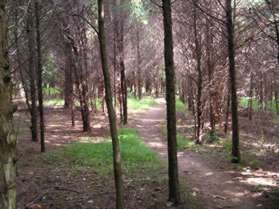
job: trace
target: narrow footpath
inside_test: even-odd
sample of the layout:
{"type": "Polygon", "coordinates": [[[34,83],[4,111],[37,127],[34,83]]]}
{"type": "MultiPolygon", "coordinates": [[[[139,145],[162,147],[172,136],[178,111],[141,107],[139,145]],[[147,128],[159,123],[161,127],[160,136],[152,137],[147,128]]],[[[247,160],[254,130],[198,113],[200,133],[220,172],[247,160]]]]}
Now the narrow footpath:
{"type": "MultiPolygon", "coordinates": [[[[187,187],[191,188],[193,194],[203,201],[205,209],[250,209],[263,208],[261,204],[256,204],[253,200],[253,194],[247,189],[247,185],[240,183],[237,179],[234,171],[226,171],[210,167],[205,159],[204,159],[197,153],[192,152],[188,150],[178,153],[179,167],[180,177],[185,179],[187,183],[187,187]]],[[[130,113],[130,126],[137,129],[140,136],[148,146],[158,153],[164,160],[167,160],[167,144],[165,138],[161,132],[161,128],[165,121],[166,116],[165,107],[165,103],[163,99],[157,99],[158,104],[142,112],[134,113],[130,113]]]]}

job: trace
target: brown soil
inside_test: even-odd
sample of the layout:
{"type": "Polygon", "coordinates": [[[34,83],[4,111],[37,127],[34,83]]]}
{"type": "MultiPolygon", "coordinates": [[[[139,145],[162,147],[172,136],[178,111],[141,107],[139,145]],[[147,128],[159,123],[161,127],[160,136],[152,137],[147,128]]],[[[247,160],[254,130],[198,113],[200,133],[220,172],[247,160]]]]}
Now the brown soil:
{"type": "MultiPolygon", "coordinates": [[[[266,166],[256,169],[252,169],[248,167],[241,169],[237,166],[230,164],[228,159],[223,151],[223,147],[219,148],[214,146],[204,145],[205,149],[180,151],[178,155],[180,175],[182,179],[186,179],[186,185],[191,188],[192,194],[202,201],[204,208],[213,209],[225,208],[242,209],[253,209],[257,208],[274,209],[279,209],[278,202],[270,197],[267,192],[272,189],[278,187],[278,182],[279,176],[278,169],[278,163],[276,167],[270,166],[270,162],[278,162],[278,155],[269,155],[269,161],[262,161],[267,158],[255,158],[266,166]]],[[[143,113],[133,114],[133,119],[131,126],[136,127],[139,131],[140,135],[146,143],[166,160],[167,158],[167,146],[166,141],[162,135],[161,129],[165,122],[165,105],[163,100],[158,100],[159,105],[148,110],[143,113]]],[[[244,132],[240,137],[245,140],[242,149],[243,155],[246,155],[245,149],[249,146],[250,151],[257,152],[251,144],[250,138],[245,137],[244,132]]],[[[247,128],[243,128],[244,118],[241,118],[241,130],[243,129],[250,134],[252,132],[247,128]]],[[[277,144],[278,142],[278,133],[279,129],[274,125],[272,130],[276,129],[277,133],[277,144]]],[[[191,123],[191,120],[186,121],[191,123]]],[[[178,124],[183,127],[180,123],[178,124]]]]}
{"type": "MultiPolygon", "coordinates": [[[[241,133],[243,158],[247,161],[256,157],[258,162],[255,168],[249,168],[245,164],[241,168],[230,164],[224,151],[223,147],[205,145],[200,150],[185,150],[178,153],[181,182],[184,203],[178,208],[209,209],[229,208],[234,209],[278,209],[278,203],[267,193],[272,189],[278,187],[279,171],[278,155],[276,151],[278,144],[271,147],[272,142],[278,142],[278,125],[268,122],[262,117],[256,116],[255,123],[264,130],[259,133],[259,128],[255,128],[255,124],[251,124],[245,117],[241,117],[241,133]],[[259,136],[265,136],[262,141],[258,147],[259,136]]],[[[39,144],[30,141],[30,132],[27,125],[28,115],[23,111],[18,113],[16,117],[19,129],[18,156],[18,176],[17,180],[18,196],[18,208],[73,209],[95,209],[99,208],[106,209],[114,208],[114,188],[112,176],[105,177],[98,175],[94,168],[85,167],[77,169],[70,166],[65,161],[52,163],[46,161],[44,155],[39,154],[39,144]]],[[[46,112],[47,148],[48,152],[61,147],[74,141],[80,140],[84,137],[100,137],[108,135],[108,125],[104,113],[92,114],[93,128],[90,133],[82,133],[81,124],[77,112],[77,123],[75,127],[71,126],[69,113],[60,108],[48,108],[46,112]]],[[[161,209],[170,208],[166,201],[168,191],[166,180],[160,182],[147,178],[143,172],[140,179],[131,179],[125,176],[125,189],[127,208],[132,209],[161,209]]],[[[130,114],[130,126],[138,129],[140,135],[146,144],[153,149],[166,161],[167,155],[167,149],[164,137],[161,132],[161,128],[165,121],[165,105],[163,100],[158,100],[158,105],[143,112],[130,114]]],[[[162,170],[159,175],[166,176],[168,171],[162,170]]],[[[186,123],[192,123],[188,116],[186,123]]],[[[185,124],[178,124],[183,128],[185,124]]],[[[269,116],[268,120],[272,121],[269,116]]]]}
{"type": "MultiPolygon", "coordinates": [[[[63,159],[59,162],[48,160],[48,153],[61,148],[67,144],[81,140],[85,137],[92,137],[93,140],[99,137],[107,137],[109,134],[106,116],[102,113],[92,114],[93,128],[90,133],[83,133],[78,111],[76,114],[77,119],[75,128],[71,126],[70,115],[62,108],[48,108],[46,111],[46,140],[47,154],[41,154],[39,143],[31,142],[30,131],[28,125],[28,115],[23,111],[19,111],[16,115],[16,123],[19,128],[18,146],[18,150],[17,154],[18,158],[17,189],[17,205],[19,209],[111,209],[115,208],[114,184],[112,175],[106,176],[100,176],[94,168],[90,167],[76,167],[69,163],[67,159],[63,159]]],[[[164,209],[171,208],[166,202],[167,194],[166,170],[158,171],[160,176],[159,180],[146,173],[139,171],[136,178],[124,175],[125,195],[125,199],[126,207],[130,209],[164,209]]],[[[183,204],[178,207],[184,209],[186,204],[183,204]]],[[[187,199],[187,203],[191,201],[187,199]]]]}

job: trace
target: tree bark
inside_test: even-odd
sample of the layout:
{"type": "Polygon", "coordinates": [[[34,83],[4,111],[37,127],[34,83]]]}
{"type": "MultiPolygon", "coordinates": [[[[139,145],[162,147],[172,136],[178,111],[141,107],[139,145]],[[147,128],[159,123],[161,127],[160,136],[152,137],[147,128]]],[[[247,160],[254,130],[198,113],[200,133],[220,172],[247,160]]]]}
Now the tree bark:
{"type": "Polygon", "coordinates": [[[124,1],[122,0],[114,0],[115,11],[114,14],[114,32],[116,43],[115,41],[116,47],[115,45],[116,61],[115,66],[117,70],[120,74],[120,90],[119,95],[120,107],[120,118],[122,125],[126,125],[128,121],[127,99],[127,85],[125,68],[124,57],[124,20],[123,5],[124,1]]]}
{"type": "Polygon", "coordinates": [[[36,34],[37,54],[37,79],[38,99],[39,105],[40,125],[40,136],[41,152],[45,152],[45,134],[44,115],[43,98],[42,79],[42,75],[43,71],[42,67],[41,48],[41,42],[40,23],[40,16],[39,5],[38,0],[35,0],[35,12],[36,30],[36,34]]]}
{"type": "Polygon", "coordinates": [[[8,41],[8,19],[6,9],[7,0],[0,0],[0,209],[16,209],[16,143],[16,137],[13,126],[13,114],[16,108],[13,104],[11,99],[12,93],[12,89],[11,74],[8,59],[8,51],[7,47],[8,41]]]}
{"type": "Polygon", "coordinates": [[[113,154],[114,178],[115,178],[116,200],[116,209],[124,209],[124,199],[123,182],[122,178],[121,159],[120,149],[116,123],[116,117],[115,112],[113,106],[111,86],[110,75],[108,65],[106,47],[106,40],[104,26],[104,15],[103,0],[98,0],[98,24],[99,32],[98,37],[99,35],[100,48],[101,60],[104,79],[105,91],[106,95],[105,96],[107,107],[109,119],[111,136],[112,140],[113,154]]]}
{"type": "Polygon", "coordinates": [[[249,96],[249,100],[248,113],[248,117],[250,121],[252,121],[253,109],[253,74],[251,71],[250,76],[250,83],[249,96]]]}
{"type": "Polygon", "coordinates": [[[209,88],[209,119],[211,131],[210,129],[210,134],[212,137],[215,133],[215,117],[214,113],[213,96],[212,87],[213,83],[212,81],[214,69],[214,65],[212,57],[213,49],[213,39],[211,25],[210,21],[207,21],[206,28],[206,51],[208,76],[209,88]]]}
{"type": "Polygon", "coordinates": [[[177,204],[180,202],[179,181],[178,172],[177,151],[176,128],[176,105],[175,96],[176,92],[175,87],[175,75],[173,55],[173,46],[172,23],[172,17],[171,0],[162,0],[163,8],[162,6],[163,11],[164,33],[164,53],[165,63],[166,85],[166,91],[167,113],[167,129],[168,135],[167,133],[168,143],[168,159],[169,181],[169,199],[173,204],[177,204]]]}
{"type": "Polygon", "coordinates": [[[225,110],[226,111],[225,113],[225,117],[224,132],[226,136],[227,134],[229,123],[230,108],[231,104],[231,98],[230,91],[227,95],[226,105],[225,110]]]}
{"type": "Polygon", "coordinates": [[[196,112],[197,122],[196,143],[200,144],[202,143],[201,138],[201,125],[202,105],[201,101],[202,91],[202,74],[201,63],[202,51],[201,47],[200,38],[197,30],[197,12],[196,7],[194,4],[193,6],[194,28],[195,49],[196,59],[196,69],[198,74],[197,87],[197,94],[196,99],[197,97],[196,106],[196,112]]]}
{"type": "Polygon", "coordinates": [[[142,85],[141,66],[140,68],[141,64],[141,60],[140,47],[140,37],[139,26],[137,26],[136,31],[136,41],[137,57],[137,91],[138,99],[141,99],[142,97],[142,85]]]}
{"type": "Polygon", "coordinates": [[[35,55],[34,42],[34,35],[33,12],[33,3],[32,0],[30,5],[29,5],[27,17],[27,26],[26,30],[28,38],[28,52],[29,69],[28,73],[29,77],[29,81],[30,89],[29,89],[31,96],[31,124],[31,129],[32,141],[36,142],[37,140],[38,142],[37,123],[37,99],[36,78],[36,74],[34,60],[35,55]]]}
{"type": "Polygon", "coordinates": [[[68,109],[71,108],[71,105],[73,97],[73,88],[72,63],[72,49],[70,44],[66,42],[65,45],[65,60],[64,79],[64,108],[68,109]]]}
{"type": "Polygon", "coordinates": [[[21,81],[25,96],[25,102],[29,112],[31,113],[31,108],[29,96],[28,91],[28,84],[24,78],[24,72],[23,74],[24,69],[23,69],[21,60],[23,59],[22,56],[22,54],[20,50],[19,37],[18,29],[19,27],[18,25],[19,21],[18,10],[19,12],[18,6],[19,8],[18,1],[16,0],[14,1],[15,5],[14,4],[15,9],[14,20],[15,24],[14,31],[14,37],[15,43],[16,55],[15,62],[16,60],[17,67],[21,81]]]}
{"type": "Polygon", "coordinates": [[[232,15],[232,0],[226,0],[226,23],[227,35],[228,47],[229,69],[230,86],[231,96],[231,105],[232,127],[232,162],[235,163],[239,163],[240,161],[239,139],[238,115],[238,107],[237,94],[236,79],[235,58],[235,53],[234,32],[234,27],[232,15]]]}

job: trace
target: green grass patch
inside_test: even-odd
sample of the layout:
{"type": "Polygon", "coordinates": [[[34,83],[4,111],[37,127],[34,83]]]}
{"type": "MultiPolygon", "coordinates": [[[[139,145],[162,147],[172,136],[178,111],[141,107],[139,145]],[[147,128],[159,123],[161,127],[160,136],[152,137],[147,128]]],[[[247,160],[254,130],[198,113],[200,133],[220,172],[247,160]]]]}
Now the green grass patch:
{"type": "MultiPolygon", "coordinates": [[[[47,106],[63,106],[64,104],[64,99],[60,98],[49,98],[44,101],[44,105],[47,106]]],[[[95,103],[96,109],[98,111],[99,111],[103,108],[102,107],[101,99],[97,98],[96,101],[92,100],[93,101],[89,101],[92,103],[88,105],[90,105],[95,103]]],[[[80,107],[80,105],[79,101],[75,100],[75,105],[76,107],[80,107]]]]}
{"type": "Polygon", "coordinates": [[[206,136],[205,134],[204,138],[207,144],[208,143],[215,143],[219,141],[219,137],[214,133],[206,133],[206,136]]]}
{"type": "MultiPolygon", "coordinates": [[[[95,170],[101,175],[108,175],[112,173],[112,145],[110,139],[104,139],[103,141],[96,143],[75,143],[68,145],[64,148],[56,151],[51,152],[47,155],[47,159],[51,161],[55,161],[60,162],[66,159],[70,163],[77,166],[87,167],[91,167],[95,170]]],[[[162,166],[161,162],[156,154],[150,149],[140,140],[136,130],[128,128],[123,128],[119,130],[120,146],[123,161],[122,165],[124,173],[128,175],[136,175],[138,171],[143,172],[149,172],[151,173],[162,166]]]]}
{"type": "Polygon", "coordinates": [[[277,188],[273,189],[270,193],[270,195],[273,199],[277,199],[278,202],[279,198],[279,188],[277,188]]]}
{"type": "Polygon", "coordinates": [[[155,99],[154,98],[149,96],[145,97],[144,97],[140,100],[136,98],[131,96],[131,97],[128,98],[128,109],[135,111],[141,111],[145,109],[149,108],[155,105],[156,103],[155,99]]]}
{"type": "Polygon", "coordinates": [[[186,112],[187,111],[187,107],[186,104],[185,104],[178,98],[176,98],[176,112],[186,112]]]}
{"type": "MultiPolygon", "coordinates": [[[[95,107],[97,111],[103,110],[102,109],[102,100],[99,98],[94,99],[96,100],[92,99],[90,101],[91,104],[89,105],[93,104],[94,105],[94,109],[95,107]]],[[[80,106],[80,104],[76,104],[76,106],[80,106]]]]}
{"type": "Polygon", "coordinates": [[[199,146],[197,145],[196,145],[194,141],[188,139],[184,134],[178,133],[177,134],[177,146],[178,150],[189,149],[195,149],[199,146]]]}
{"type": "Polygon", "coordinates": [[[47,86],[43,86],[43,94],[45,95],[54,96],[60,94],[61,94],[62,90],[60,88],[47,86]]]}
{"type": "MultiPolygon", "coordinates": [[[[244,108],[246,108],[244,109],[249,108],[249,104],[250,100],[249,97],[241,97],[239,103],[240,107],[244,108]]],[[[252,107],[253,111],[257,112],[261,110],[261,105],[258,99],[256,98],[252,98],[252,107]]],[[[266,106],[267,111],[273,112],[276,113],[276,103],[271,101],[267,101],[266,106]]]]}
{"type": "MultiPolygon", "coordinates": [[[[195,142],[187,138],[184,134],[177,132],[177,149],[181,151],[181,150],[188,149],[194,149],[194,151],[197,147],[198,149],[198,145],[195,144],[195,142]]],[[[164,136],[167,136],[167,130],[165,126],[162,126],[161,129],[161,131],[164,136]]],[[[167,139],[166,137],[164,138],[167,139]]]]}
{"type": "Polygon", "coordinates": [[[232,143],[227,141],[223,143],[224,150],[229,154],[231,153],[232,147],[232,143]]]}
{"type": "Polygon", "coordinates": [[[64,100],[60,98],[50,98],[52,99],[48,99],[44,101],[44,105],[47,106],[63,106],[64,104],[64,100]]]}

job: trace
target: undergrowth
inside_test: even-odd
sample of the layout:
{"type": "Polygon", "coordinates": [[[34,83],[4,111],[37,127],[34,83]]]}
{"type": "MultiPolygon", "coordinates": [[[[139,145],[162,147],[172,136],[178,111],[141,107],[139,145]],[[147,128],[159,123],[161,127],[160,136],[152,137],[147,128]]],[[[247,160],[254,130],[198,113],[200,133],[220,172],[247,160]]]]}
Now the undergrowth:
{"type": "MultiPolygon", "coordinates": [[[[180,151],[186,149],[195,149],[199,146],[195,144],[195,142],[189,139],[185,136],[186,135],[177,131],[177,149],[180,151]]],[[[167,139],[167,130],[165,126],[162,126],[161,129],[162,134],[166,137],[164,138],[167,139]]]]}
{"type": "Polygon", "coordinates": [[[178,98],[176,98],[176,112],[182,112],[183,113],[187,111],[187,107],[186,104],[185,104],[178,98]]]}
{"type": "MultiPolygon", "coordinates": [[[[101,175],[107,175],[112,174],[112,145],[110,139],[105,139],[96,143],[92,143],[86,142],[84,143],[78,142],[68,145],[64,148],[56,151],[53,151],[47,154],[47,160],[52,161],[57,161],[57,162],[66,160],[69,163],[76,166],[84,166],[93,168],[97,172],[101,175]]],[[[155,153],[150,149],[140,140],[136,130],[128,128],[123,128],[119,130],[120,147],[122,156],[122,166],[125,174],[130,175],[137,175],[137,171],[143,172],[147,172],[151,173],[156,170],[159,169],[162,165],[159,159],[155,153]]]]}
{"type": "Polygon", "coordinates": [[[156,103],[155,99],[152,97],[143,97],[142,99],[138,99],[134,97],[130,96],[129,98],[128,96],[128,109],[130,110],[137,111],[141,111],[150,107],[154,106],[156,103]]]}

